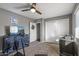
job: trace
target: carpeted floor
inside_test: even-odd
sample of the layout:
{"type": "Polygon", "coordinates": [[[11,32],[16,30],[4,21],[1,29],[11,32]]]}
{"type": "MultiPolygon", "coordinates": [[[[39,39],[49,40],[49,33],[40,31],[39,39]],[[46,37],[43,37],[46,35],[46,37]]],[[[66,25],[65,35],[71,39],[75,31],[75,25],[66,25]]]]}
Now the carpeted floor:
{"type": "MultiPolygon", "coordinates": [[[[33,42],[28,46],[30,47],[26,47],[25,50],[25,55],[28,56],[34,56],[38,54],[43,54],[41,55],[45,54],[43,55],[54,56],[58,56],[59,54],[59,46],[57,44],[47,43],[35,41],[33,42]]],[[[24,51],[22,49],[18,51],[22,53],[24,51]]],[[[15,53],[11,54],[12,55],[15,53]]]]}

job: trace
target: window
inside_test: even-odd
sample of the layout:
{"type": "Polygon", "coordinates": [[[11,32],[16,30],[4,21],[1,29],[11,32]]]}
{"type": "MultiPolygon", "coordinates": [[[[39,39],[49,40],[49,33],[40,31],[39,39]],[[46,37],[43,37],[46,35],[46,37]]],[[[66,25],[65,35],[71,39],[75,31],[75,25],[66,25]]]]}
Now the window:
{"type": "Polygon", "coordinates": [[[16,26],[11,26],[10,29],[10,33],[15,34],[18,32],[18,27],[16,26]]]}

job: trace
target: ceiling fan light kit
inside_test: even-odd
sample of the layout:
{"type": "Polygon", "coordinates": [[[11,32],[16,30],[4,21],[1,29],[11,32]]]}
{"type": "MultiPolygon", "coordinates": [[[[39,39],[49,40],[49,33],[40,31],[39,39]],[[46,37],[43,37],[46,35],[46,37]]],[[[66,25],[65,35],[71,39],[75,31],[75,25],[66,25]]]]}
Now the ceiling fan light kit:
{"type": "Polygon", "coordinates": [[[35,13],[36,11],[33,7],[31,10],[32,13],[35,13]]]}

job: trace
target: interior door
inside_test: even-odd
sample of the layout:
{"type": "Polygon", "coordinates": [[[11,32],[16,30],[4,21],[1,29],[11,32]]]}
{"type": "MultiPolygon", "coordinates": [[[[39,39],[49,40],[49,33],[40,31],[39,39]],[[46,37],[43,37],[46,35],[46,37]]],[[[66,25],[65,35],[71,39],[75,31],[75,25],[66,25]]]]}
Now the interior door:
{"type": "Polygon", "coordinates": [[[36,41],[37,37],[36,32],[37,34],[36,29],[36,23],[32,22],[30,22],[30,42],[36,41]]]}

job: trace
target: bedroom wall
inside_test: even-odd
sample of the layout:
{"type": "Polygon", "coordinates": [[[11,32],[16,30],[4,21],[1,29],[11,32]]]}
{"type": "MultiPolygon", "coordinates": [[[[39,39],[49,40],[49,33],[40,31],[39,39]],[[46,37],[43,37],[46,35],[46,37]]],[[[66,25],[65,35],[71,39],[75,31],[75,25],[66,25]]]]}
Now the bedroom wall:
{"type": "MultiPolygon", "coordinates": [[[[12,12],[7,11],[3,9],[0,9],[0,37],[4,35],[5,35],[5,26],[10,26],[11,25],[10,21],[11,17],[13,17],[14,16],[17,20],[17,24],[19,25],[23,25],[25,29],[24,29],[26,34],[29,34],[29,21],[32,20],[27,18],[12,12]]],[[[0,50],[2,46],[2,40],[0,38],[0,50]]]]}
{"type": "MultiPolygon", "coordinates": [[[[49,39],[50,40],[46,39],[48,35],[50,37],[51,35],[50,34],[52,32],[53,28],[55,28],[54,23],[58,22],[58,25],[60,25],[61,24],[62,27],[60,27],[60,31],[59,30],[57,30],[60,34],[62,34],[62,32],[63,32],[63,35],[65,35],[65,34],[71,34],[72,35],[72,14],[69,14],[69,15],[62,15],[63,16],[51,17],[51,18],[43,19],[41,18],[41,19],[35,20],[36,23],[40,22],[41,23],[41,27],[40,30],[41,30],[40,35],[41,37],[40,38],[41,38],[41,42],[44,42],[47,41],[48,42],[48,41],[51,41],[52,42],[52,39],[49,39]],[[46,34],[46,31],[48,32],[49,31],[51,32],[48,34],[48,33],[46,34]],[[65,26],[66,27],[67,26],[67,29],[66,28],[62,29],[65,26]],[[50,29],[49,28],[47,29],[47,26],[50,27],[50,29]],[[65,32],[62,31],[62,30],[65,30],[65,32]],[[62,22],[64,22],[62,23],[62,22]],[[48,25],[47,24],[48,23],[48,25]],[[66,25],[66,24],[68,24],[66,25]],[[68,32],[66,33],[66,32],[68,32]],[[49,25],[49,26],[48,25],[49,25]],[[51,28],[52,28],[52,29],[51,28]],[[47,30],[46,30],[47,29],[47,30]],[[64,33],[65,33],[65,34],[64,33]]],[[[56,39],[55,42],[56,42],[56,39]]]]}
{"type": "Polygon", "coordinates": [[[79,54],[79,3],[77,3],[74,8],[72,15],[73,22],[72,23],[73,27],[72,25],[73,30],[72,28],[74,39],[76,44],[75,49],[77,53],[78,56],[79,54]]]}

